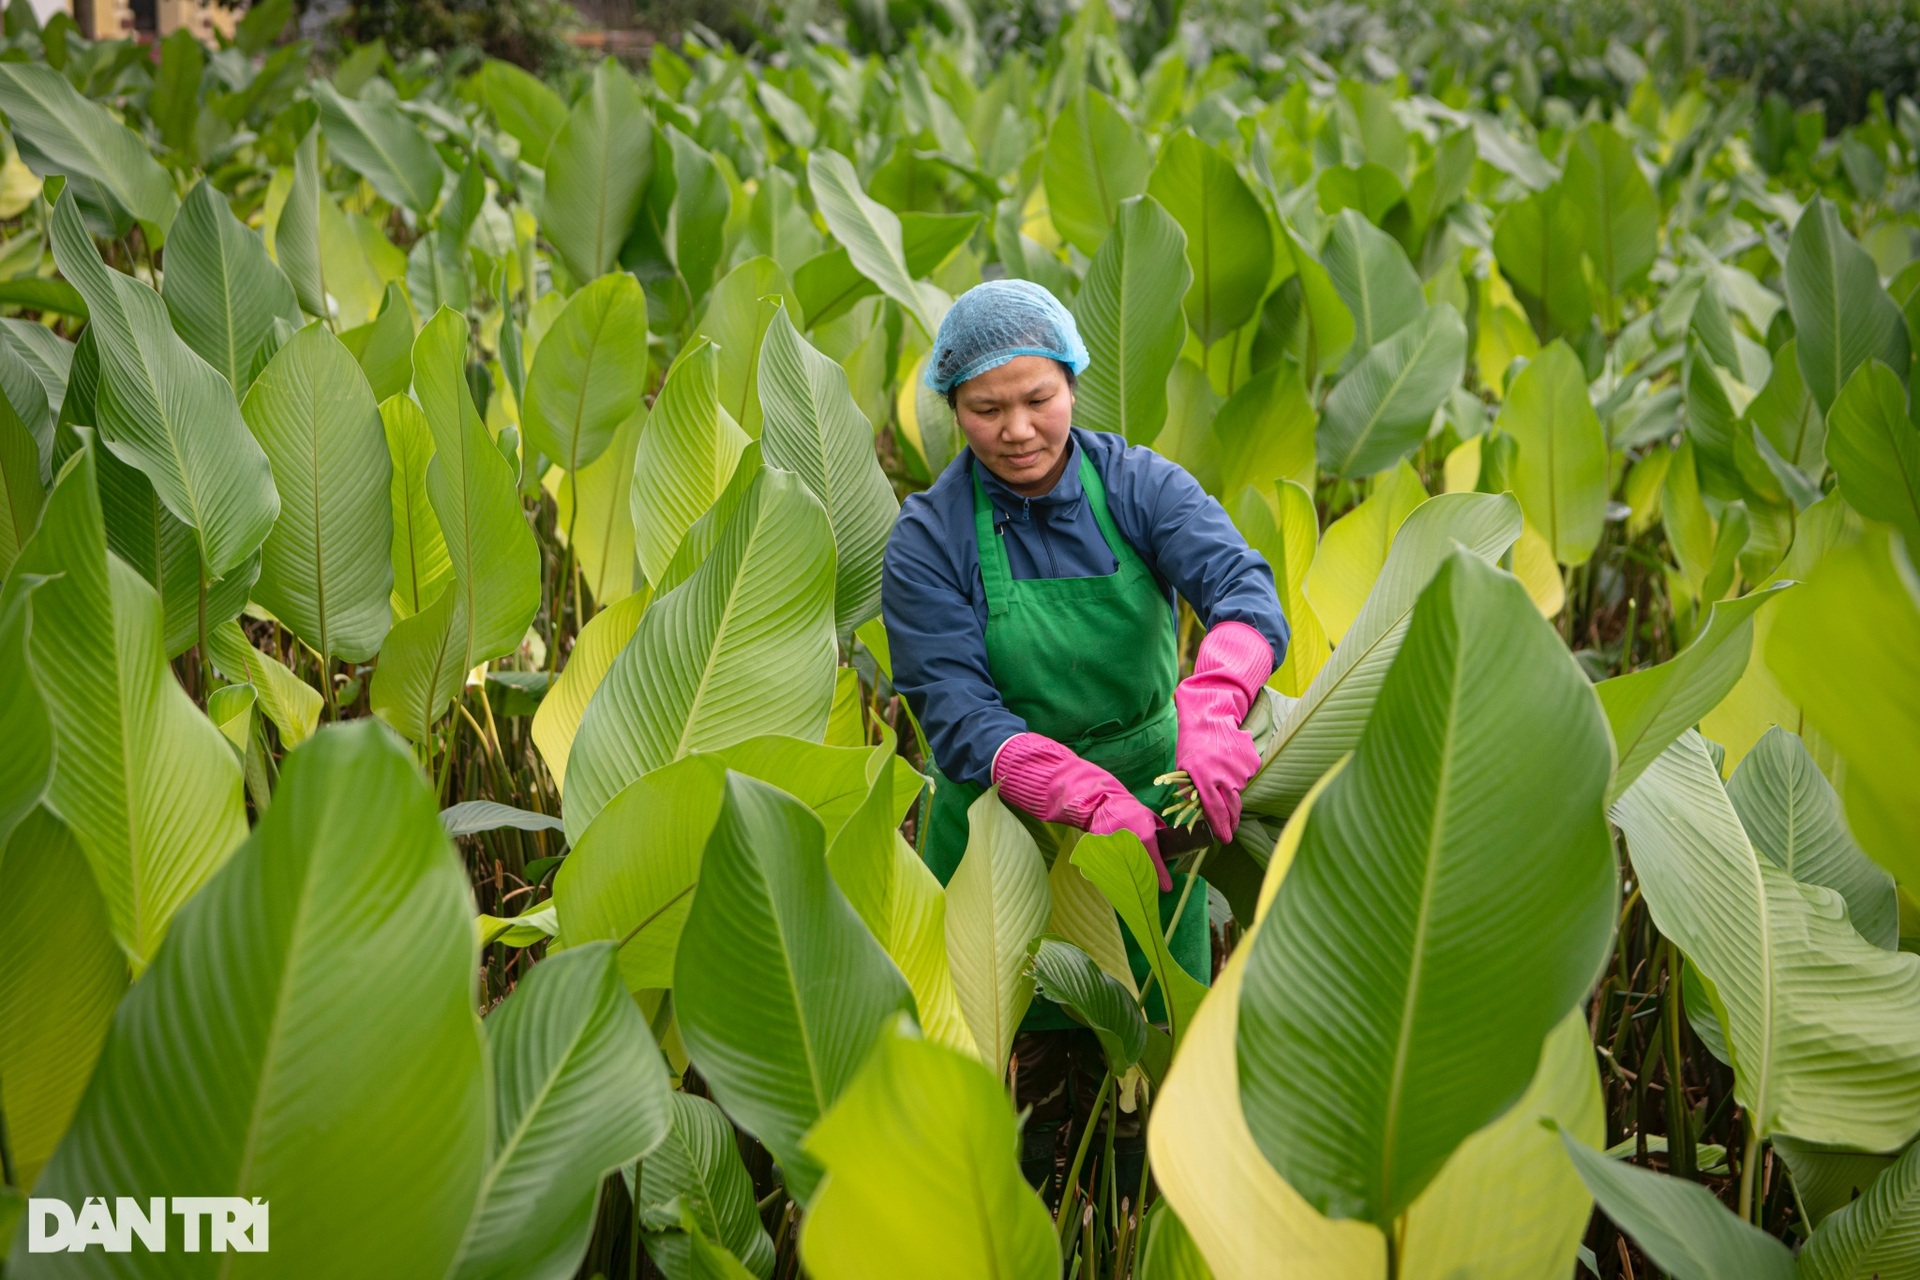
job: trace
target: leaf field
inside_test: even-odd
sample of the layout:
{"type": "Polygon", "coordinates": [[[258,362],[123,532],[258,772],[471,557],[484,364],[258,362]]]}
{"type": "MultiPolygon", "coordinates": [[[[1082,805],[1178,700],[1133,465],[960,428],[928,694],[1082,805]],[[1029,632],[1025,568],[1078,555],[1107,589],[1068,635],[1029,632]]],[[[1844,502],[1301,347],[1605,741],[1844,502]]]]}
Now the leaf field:
{"type": "MultiPolygon", "coordinates": [[[[695,27],[633,68],[610,59],[541,80],[510,64],[354,49],[324,67],[269,0],[217,43],[86,41],[71,20],[6,9],[0,89],[0,1257],[4,1276],[1143,1280],[1920,1277],[1920,126],[1904,96],[1830,136],[1822,111],[1610,45],[1605,90],[1573,100],[1439,45],[1330,60],[1303,46],[1253,60],[1088,0],[1042,40],[991,40],[964,5],[935,6],[879,53],[847,26],[772,31],[744,52],[695,27]],[[1180,462],[1270,564],[1293,640],[1244,725],[1262,754],[1238,837],[1181,853],[1168,905],[1140,839],[1044,825],[983,794],[949,885],[921,862],[931,752],[892,677],[880,561],[900,505],[965,451],[952,412],[920,379],[942,315],[966,288],[1006,276],[1038,281],[1069,306],[1091,353],[1074,420],[1180,462]],[[104,1206],[167,1196],[257,1196],[274,1222],[263,1251],[105,1249],[104,1206]],[[1064,1126],[1037,1158],[1016,1030],[1037,998],[1074,1020],[1064,1126]],[[1211,925],[1210,982],[1173,958],[1173,921],[1196,911],[1211,925]],[[51,1201],[80,1214],[73,1245],[41,1249],[51,1201]]],[[[1203,629],[1181,604],[1183,661],[1203,629]]]]}

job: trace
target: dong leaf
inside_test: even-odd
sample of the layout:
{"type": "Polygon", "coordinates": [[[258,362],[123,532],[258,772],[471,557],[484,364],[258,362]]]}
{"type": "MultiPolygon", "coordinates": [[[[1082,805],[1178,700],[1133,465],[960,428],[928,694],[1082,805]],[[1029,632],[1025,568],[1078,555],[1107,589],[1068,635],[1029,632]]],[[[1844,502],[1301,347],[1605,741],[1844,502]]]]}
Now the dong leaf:
{"type": "Polygon", "coordinates": [[[393,581],[392,603],[395,620],[410,617],[434,601],[452,573],[446,542],[427,490],[427,469],[434,452],[434,439],[418,403],[405,394],[396,394],[379,405],[391,470],[390,498],[392,538],[390,553],[393,581]]]}
{"type": "Polygon", "coordinates": [[[1012,1280],[1042,1280],[1058,1271],[1057,1246],[1046,1208],[1024,1179],[1015,1156],[1018,1126],[1009,1100],[993,1072],[962,1053],[919,1038],[904,1018],[883,1031],[869,1059],[804,1143],[829,1175],[809,1210],[800,1247],[808,1272],[822,1280],[853,1280],[908,1275],[933,1277],[992,1276],[1012,1280]]]}
{"type": "Polygon", "coordinates": [[[1091,1029],[1100,1043],[1109,1073],[1118,1078],[1139,1061],[1147,1046],[1148,1028],[1135,997],[1115,979],[1102,971],[1086,953],[1065,940],[1042,935],[1030,947],[1031,963],[1039,994],[1057,1003],[1077,1021],[1091,1029]]]}
{"type": "Polygon", "coordinates": [[[1357,477],[1386,469],[1413,450],[1425,436],[1434,413],[1461,376],[1466,352],[1466,331],[1458,313],[1446,302],[1428,309],[1423,316],[1374,347],[1342,377],[1327,400],[1315,440],[1321,468],[1341,477],[1357,477]]]}
{"type": "Polygon", "coordinates": [[[1920,427],[1909,417],[1907,391],[1896,374],[1877,358],[1869,357],[1853,372],[1836,397],[1827,416],[1826,455],[1838,478],[1840,491],[1850,506],[1866,517],[1895,525],[1906,537],[1909,547],[1920,546],[1920,427]]]}
{"type": "Polygon", "coordinates": [[[1097,254],[1116,222],[1122,202],[1145,191],[1149,165],[1148,152],[1136,129],[1105,94],[1089,88],[1078,94],[1054,120],[1046,142],[1041,170],[1050,218],[1062,237],[1090,257],[1097,254]]]}
{"type": "Polygon", "coordinates": [[[1877,268],[1868,253],[1847,232],[1832,201],[1817,196],[1805,209],[1793,230],[1784,274],[1787,299],[1794,326],[1798,360],[1809,391],[1823,414],[1829,412],[1856,369],[1875,358],[1895,370],[1905,371],[1908,364],[1908,336],[1902,313],[1880,285],[1877,268]]]}
{"type": "Polygon", "coordinates": [[[1246,323],[1259,307],[1272,271],[1272,235],[1265,211],[1223,150],[1203,142],[1190,130],[1184,130],[1163,142],[1148,182],[1148,191],[1186,233],[1186,257],[1193,276],[1183,304],[1196,340],[1207,347],[1246,323]]]}
{"type": "MultiPolygon", "coordinates": [[[[138,1198],[182,1187],[262,1199],[273,1206],[271,1251],[304,1274],[363,1274],[396,1266],[409,1275],[446,1274],[477,1198],[489,1141],[486,1052],[470,993],[476,958],[470,893],[437,816],[434,798],[407,752],[377,726],[363,722],[326,731],[287,757],[273,802],[244,846],[186,907],[153,966],[122,1001],[71,1129],[36,1189],[78,1205],[89,1189],[110,1185],[138,1198]],[[339,1231],[335,1212],[350,1213],[355,1230],[339,1231]],[[200,1098],[190,1114],[168,1099],[200,1098]]],[[[14,1265],[31,1273],[21,1247],[14,1265]]]]}
{"type": "Polygon", "coordinates": [[[1164,1009],[1169,1031],[1176,1044],[1183,1039],[1207,991],[1203,977],[1188,973],[1173,955],[1169,943],[1168,919],[1187,877],[1175,882],[1174,896],[1168,897],[1158,892],[1158,878],[1143,844],[1133,834],[1122,832],[1107,836],[1089,836],[1077,841],[1070,856],[1073,863],[1114,907],[1150,968],[1160,999],[1147,1001],[1164,1009]]]}
{"type": "Polygon", "coordinates": [[[836,151],[824,148],[813,151],[808,159],[808,181],[823,218],[836,239],[846,249],[854,266],[893,300],[930,337],[938,330],[938,317],[930,311],[908,267],[904,253],[900,218],[890,209],[869,197],[862,189],[852,163],[836,151]]]}
{"type": "MultiPolygon", "coordinates": [[[[42,799],[50,782],[53,763],[53,731],[45,701],[32,679],[21,678],[0,687],[0,736],[10,747],[0,759],[0,850],[8,834],[42,799]]],[[[0,659],[12,664],[15,671],[28,671],[31,620],[30,597],[44,579],[24,572],[0,590],[0,659]]]]}
{"type": "Polygon", "coordinates": [[[741,263],[720,280],[710,295],[696,333],[711,340],[719,351],[722,405],[749,437],[758,438],[762,427],[759,370],[761,346],[779,300],[785,300],[791,310],[799,307],[784,272],[772,258],[760,255],[741,263]]]}
{"type": "Polygon", "coordinates": [[[549,146],[570,117],[566,104],[542,81],[510,62],[489,59],[478,74],[481,94],[498,127],[518,141],[520,146],[519,159],[528,164],[544,167],[549,146]]]}
{"type": "Polygon", "coordinates": [[[836,554],[835,627],[841,635],[879,614],[882,554],[900,506],[874,452],[872,427],[851,398],[844,369],[799,336],[783,306],[767,328],[760,353],[759,384],[763,423],[761,442],[764,464],[796,473],[825,508],[832,528],[836,554]]]}
{"type": "Polygon", "coordinates": [[[545,157],[545,189],[540,215],[541,228],[575,278],[584,283],[604,275],[613,265],[643,204],[654,167],[654,128],[633,79],[610,58],[593,70],[587,89],[573,105],[565,122],[554,135],[545,157]]]}
{"type": "Polygon", "coordinates": [[[1100,245],[1081,288],[1074,296],[1072,310],[1092,360],[1075,389],[1075,419],[1086,428],[1123,435],[1130,444],[1148,444],[1160,431],[1166,419],[1166,385],[1187,329],[1180,304],[1193,278],[1185,256],[1185,232],[1152,197],[1136,196],[1118,202],[1111,232],[1100,245]]]}
{"type": "Polygon", "coordinates": [[[0,396],[0,577],[9,571],[22,546],[30,537],[37,526],[46,495],[41,479],[40,449],[37,441],[4,396],[0,396]]]}
{"type": "Polygon", "coordinates": [[[1047,870],[1032,836],[1000,800],[997,789],[990,789],[969,805],[967,847],[947,886],[947,956],[959,1004],[981,1059],[997,1073],[1004,1071],[1013,1036],[1033,997],[1033,982],[1027,971],[1028,947],[1047,925],[1051,906],[1047,870]]]}
{"type": "Polygon", "coordinates": [[[218,579],[239,566],[260,545],[276,517],[279,505],[268,460],[246,429],[227,381],[180,340],[171,327],[161,297],[140,282],[107,268],[99,259],[72,199],[63,195],[54,217],[54,251],[62,272],[87,298],[100,362],[96,424],[104,441],[120,459],[144,472],[170,513],[195,530],[208,575],[218,579]]]}
{"type": "Polygon", "coordinates": [[[464,677],[471,668],[465,663],[466,608],[456,581],[446,580],[437,597],[417,612],[395,622],[385,638],[368,693],[372,713],[417,744],[433,742],[433,726],[461,688],[464,677]]]}
{"type": "Polygon", "coordinates": [[[1581,127],[1571,138],[1566,160],[1565,192],[1574,205],[1584,211],[1582,243],[1607,302],[1610,329],[1618,326],[1619,298],[1651,268],[1656,256],[1661,213],[1658,200],[1639,167],[1629,143],[1604,121],[1593,121],[1581,127]]]}
{"type": "Polygon", "coordinates": [[[1335,287],[1353,317],[1355,325],[1354,354],[1361,354],[1420,318],[1427,308],[1420,281],[1400,244],[1358,212],[1348,209],[1335,218],[1323,251],[1323,261],[1335,287]]]}
{"type": "Polygon", "coordinates": [[[179,205],[172,179],[149,151],[144,141],[100,104],[82,96],[66,78],[51,67],[24,62],[0,64],[0,104],[18,141],[28,144],[36,173],[43,177],[58,173],[93,185],[144,226],[153,245],[164,240],[179,205]]]}
{"type": "Polygon", "coordinates": [[[227,621],[211,630],[209,637],[210,658],[217,672],[230,680],[255,688],[258,708],[278,729],[281,742],[289,747],[298,745],[315,732],[324,703],[322,695],[281,663],[253,646],[237,622],[227,621]]]}
{"type": "Polygon", "coordinates": [[[1532,1079],[1545,1035],[1584,994],[1610,940],[1619,889],[1601,804],[1611,762],[1604,722],[1584,677],[1516,580],[1459,549],[1447,557],[1424,591],[1352,760],[1319,797],[1247,969],[1238,1033],[1241,1098],[1252,1133],[1275,1168],[1323,1213],[1391,1226],[1468,1135],[1507,1109],[1532,1079]],[[1495,998],[1503,1013],[1492,1021],[1461,1016],[1495,998]]]}
{"type": "Polygon", "coordinates": [[[581,717],[610,665],[632,636],[651,600],[649,591],[629,595],[596,613],[576,636],[566,664],[534,715],[530,732],[557,787],[564,788],[566,765],[581,717]]]}
{"type": "Polygon", "coordinates": [[[392,469],[381,413],[353,355],[321,324],[314,321],[281,348],[253,384],[241,411],[272,464],[275,485],[284,496],[278,518],[262,547],[261,573],[253,596],[318,654],[357,663],[375,656],[391,622],[393,512],[390,500],[392,469]]]}
{"type": "Polygon", "coordinates": [[[633,275],[621,271],[594,281],[575,294],[541,339],[528,379],[522,417],[529,443],[572,474],[591,464],[606,450],[619,426],[639,409],[648,371],[645,297],[633,275]]]}
{"type": "MultiPolygon", "coordinates": [[[[683,1212],[691,1214],[700,1233],[742,1261],[752,1275],[769,1280],[776,1259],[773,1244],[758,1216],[751,1180],[739,1154],[734,1130],[718,1107],[703,1097],[676,1092],[671,1094],[672,1122],[666,1138],[640,1165],[636,1200],[644,1223],[667,1217],[670,1205],[677,1200],[683,1212]]],[[[670,1277],[689,1265],[689,1236],[681,1232],[650,1230],[643,1238],[650,1257],[670,1277]]]]}
{"type": "Polygon", "coordinates": [[[734,773],[726,779],[723,807],[701,863],[700,885],[682,935],[676,964],[675,1009],[689,1054],[730,1118],[768,1145],[798,1200],[811,1199],[823,1167],[802,1148],[802,1137],[840,1097],[894,1014],[912,1002],[908,987],[828,875],[821,824],[801,803],[766,784],[734,773]]]}
{"type": "Polygon", "coordinates": [[[331,155],[366,178],[382,199],[425,216],[433,211],[440,193],[443,165],[426,137],[395,105],[344,96],[326,80],[315,80],[311,87],[331,155]]]}
{"type": "Polygon", "coordinates": [[[826,512],[797,477],[771,468],[761,471],[707,558],[681,586],[654,601],[586,708],[569,757],[565,814],[569,836],[577,840],[611,797],[633,780],[694,750],[722,748],[763,733],[790,733],[818,741],[827,726],[836,654],[832,614],[833,550],[826,512]]]}
{"type": "Polygon", "coordinates": [[[184,199],[167,246],[162,294],[174,328],[190,348],[228,380],[238,398],[246,396],[256,348],[276,317],[297,326],[301,315],[291,285],[267,253],[259,234],[235,218],[224,197],[203,179],[184,199]]]}
{"type": "Polygon", "coordinates": [[[660,586],[687,532],[725,490],[748,443],[746,435],[719,403],[719,354],[711,342],[697,338],[669,368],[637,447],[630,500],[637,561],[649,581],[660,586]]]}
{"type": "Polygon", "coordinates": [[[1493,248],[1501,271],[1523,303],[1541,336],[1578,335],[1592,318],[1592,301],[1581,265],[1580,250],[1586,241],[1588,214],[1567,182],[1547,187],[1506,207],[1494,224],[1493,248]]]}
{"type": "Polygon", "coordinates": [[[1920,1273],[1920,1145],[1915,1145],[1876,1178],[1856,1200],[1830,1215],[1806,1241],[1795,1274],[1808,1280],[1855,1280],[1862,1277],[1883,1280],[1911,1280],[1920,1273]]]}
{"type": "Polygon", "coordinates": [[[1567,565],[1585,564],[1597,546],[1604,524],[1608,493],[1608,449],[1605,434],[1588,397],[1587,382],[1579,359],[1563,341],[1557,340],[1539,353],[1513,380],[1498,419],[1499,428],[1514,438],[1519,450],[1509,477],[1527,520],[1542,533],[1556,560],[1567,565]]]}
{"type": "Polygon", "coordinates": [[[572,549],[585,586],[596,606],[607,607],[633,594],[637,572],[631,497],[637,448],[648,424],[645,408],[639,408],[615,428],[611,444],[599,458],[576,473],[549,471],[545,481],[554,493],[558,514],[558,532],[572,549]]]}

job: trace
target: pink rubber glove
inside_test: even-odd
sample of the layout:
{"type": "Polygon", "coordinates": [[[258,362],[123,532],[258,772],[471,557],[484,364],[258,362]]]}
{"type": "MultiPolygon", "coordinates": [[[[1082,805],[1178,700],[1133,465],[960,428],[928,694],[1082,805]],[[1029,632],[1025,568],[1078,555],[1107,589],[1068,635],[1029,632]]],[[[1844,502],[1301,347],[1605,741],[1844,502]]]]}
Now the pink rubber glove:
{"type": "Polygon", "coordinates": [[[1029,731],[1008,739],[996,753],[991,772],[1003,798],[1043,821],[1067,823],[1099,836],[1126,830],[1139,836],[1154,864],[1162,893],[1171,891],[1172,881],[1157,848],[1157,832],[1166,825],[1162,819],[1137,800],[1111,773],[1087,761],[1057,741],[1029,731]]]}
{"type": "Polygon", "coordinates": [[[1254,628],[1242,622],[1226,621],[1211,629],[1200,644],[1193,675],[1179,684],[1174,695],[1178,719],[1176,765],[1188,773],[1194,783],[1203,812],[1215,836],[1223,842],[1231,840],[1241,815],[1241,792],[1261,764],[1251,737],[1238,727],[1273,668],[1272,651],[1266,639],[1254,628]]]}

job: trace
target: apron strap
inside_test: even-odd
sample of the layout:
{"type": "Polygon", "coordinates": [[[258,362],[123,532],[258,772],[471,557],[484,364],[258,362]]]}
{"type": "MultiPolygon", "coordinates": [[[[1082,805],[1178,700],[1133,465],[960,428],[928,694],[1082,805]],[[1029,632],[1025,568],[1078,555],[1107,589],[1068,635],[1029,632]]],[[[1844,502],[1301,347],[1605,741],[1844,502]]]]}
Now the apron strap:
{"type": "Polygon", "coordinates": [[[977,552],[990,617],[1007,614],[1010,603],[1012,578],[1009,559],[993,521],[993,508],[985,493],[979,474],[980,462],[974,457],[970,463],[974,500],[977,552]]]}
{"type": "Polygon", "coordinates": [[[1091,512],[1106,543],[1116,562],[1116,571],[1145,570],[1145,564],[1131,544],[1120,534],[1109,510],[1104,484],[1084,448],[1080,456],[1079,472],[1091,512]]]}

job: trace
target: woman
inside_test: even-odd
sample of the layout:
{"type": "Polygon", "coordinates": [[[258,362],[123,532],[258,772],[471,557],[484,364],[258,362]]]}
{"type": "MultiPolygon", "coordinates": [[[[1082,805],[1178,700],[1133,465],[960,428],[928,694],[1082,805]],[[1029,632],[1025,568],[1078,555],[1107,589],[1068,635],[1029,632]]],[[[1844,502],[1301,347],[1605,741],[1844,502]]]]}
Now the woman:
{"type": "MultiPolygon", "coordinates": [[[[938,774],[921,855],[944,884],[966,849],[968,805],[993,783],[1006,801],[1036,818],[1103,835],[1127,829],[1142,838],[1159,874],[1163,915],[1173,909],[1172,882],[1156,843],[1169,790],[1154,779],[1178,767],[1190,775],[1215,838],[1231,840],[1240,816],[1240,794],[1260,761],[1240,721],[1286,649],[1289,632],[1267,563],[1245,543],[1218,503],[1180,466],[1114,435],[1072,428],[1075,378],[1090,362],[1072,317],[1048,291],[1030,281],[1002,280],[979,285],[957,300],[942,322],[927,367],[927,385],[946,395],[968,445],[927,492],[907,498],[886,552],[883,600],[895,681],[926,732],[938,774]],[[1175,590],[1207,626],[1191,677],[1179,681],[1175,590]]],[[[1203,982],[1209,977],[1204,891],[1173,938],[1176,959],[1203,982]]]]}

